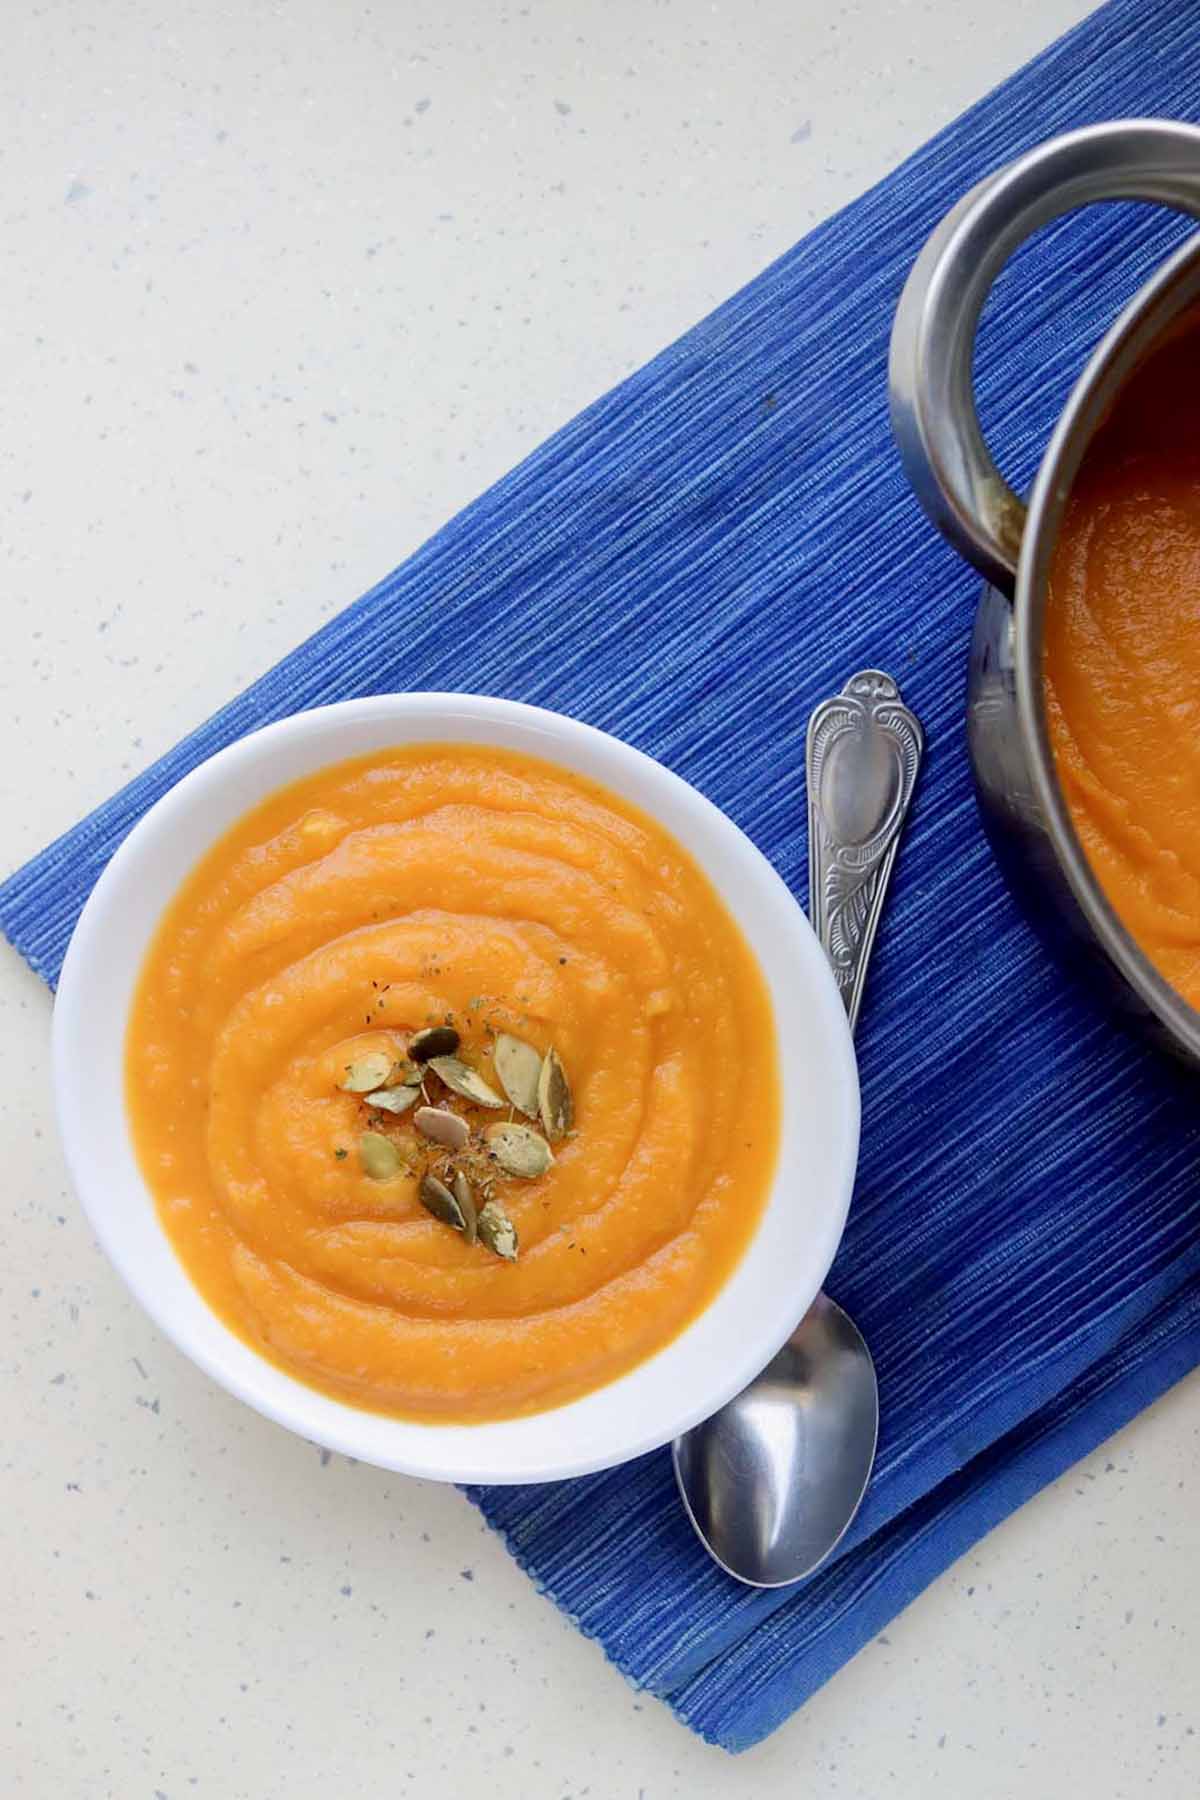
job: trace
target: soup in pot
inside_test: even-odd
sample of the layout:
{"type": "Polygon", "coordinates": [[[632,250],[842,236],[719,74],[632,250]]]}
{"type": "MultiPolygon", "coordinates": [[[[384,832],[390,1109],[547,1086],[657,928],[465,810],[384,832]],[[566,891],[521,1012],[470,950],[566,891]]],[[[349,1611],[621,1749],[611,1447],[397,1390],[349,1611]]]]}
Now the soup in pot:
{"type": "Polygon", "coordinates": [[[1085,455],[1065,512],[1052,562],[1045,628],[1045,677],[1049,729],[1056,767],[1077,833],[1093,870],[1119,917],[1167,981],[1192,1005],[1200,1007],[1200,314],[1192,312],[1130,378],[1085,455]]]}

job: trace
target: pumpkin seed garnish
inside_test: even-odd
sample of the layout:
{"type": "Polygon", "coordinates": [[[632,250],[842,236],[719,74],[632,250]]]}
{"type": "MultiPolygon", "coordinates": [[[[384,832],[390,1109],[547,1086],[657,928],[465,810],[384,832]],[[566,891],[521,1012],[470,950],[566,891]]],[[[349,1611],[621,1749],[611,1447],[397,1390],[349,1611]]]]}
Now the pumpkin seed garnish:
{"type": "Polygon", "coordinates": [[[563,1138],[572,1128],[574,1115],[572,1095],[562,1063],[555,1049],[551,1048],[543,1060],[538,1086],[538,1110],[547,1138],[553,1143],[563,1138]]]}
{"type": "Polygon", "coordinates": [[[510,1102],[529,1118],[538,1117],[538,1097],[539,1079],[542,1068],[542,1058],[533,1046],[508,1033],[501,1033],[497,1036],[493,1051],[493,1062],[496,1075],[510,1102]]]}
{"type": "Polygon", "coordinates": [[[412,1119],[416,1129],[422,1136],[454,1151],[465,1148],[470,1138],[470,1127],[465,1119],[445,1108],[430,1106],[424,1106],[417,1110],[412,1119]]]}
{"type": "Polygon", "coordinates": [[[343,1076],[338,1085],[342,1090],[353,1093],[368,1093],[383,1086],[392,1071],[393,1058],[385,1052],[366,1052],[346,1065],[343,1076]]]}
{"type": "Polygon", "coordinates": [[[549,1145],[543,1137],[529,1127],[516,1123],[499,1123],[486,1128],[485,1137],[491,1154],[507,1173],[526,1179],[537,1179],[551,1167],[555,1160],[549,1145]]]}
{"type": "Polygon", "coordinates": [[[418,1097],[418,1089],[407,1086],[400,1086],[392,1088],[380,1089],[365,1096],[365,1101],[367,1105],[397,1116],[407,1111],[418,1097]]]}
{"type": "Polygon", "coordinates": [[[380,1133],[368,1131],[361,1134],[358,1143],[360,1163],[365,1173],[371,1178],[377,1180],[388,1180],[400,1173],[403,1166],[402,1158],[390,1139],[380,1133]]]}
{"type": "Polygon", "coordinates": [[[440,1023],[418,1031],[409,1040],[408,1053],[411,1060],[417,1063],[426,1063],[436,1058],[453,1057],[458,1050],[461,1042],[459,1034],[453,1027],[440,1023]]]}
{"type": "Polygon", "coordinates": [[[515,1227],[497,1200],[490,1200],[479,1210],[477,1222],[478,1236],[493,1253],[505,1260],[515,1262],[518,1255],[518,1239],[515,1227]]]}
{"type": "Polygon", "coordinates": [[[476,1104],[491,1108],[502,1108],[505,1102],[474,1069],[454,1055],[436,1055],[429,1059],[430,1066],[451,1091],[476,1104]]]}
{"type": "Polygon", "coordinates": [[[413,1087],[419,1086],[422,1077],[420,1067],[405,1058],[394,1064],[386,1085],[391,1088],[403,1085],[413,1087]]]}
{"type": "Polygon", "coordinates": [[[477,1237],[477,1211],[470,1183],[464,1172],[460,1170],[454,1175],[452,1187],[454,1197],[463,1213],[465,1224],[465,1238],[468,1245],[474,1245],[477,1237]]]}
{"type": "Polygon", "coordinates": [[[419,1189],[419,1198],[422,1204],[435,1218],[457,1230],[466,1232],[466,1217],[459,1202],[449,1188],[433,1174],[427,1172],[422,1178],[419,1189]]]}

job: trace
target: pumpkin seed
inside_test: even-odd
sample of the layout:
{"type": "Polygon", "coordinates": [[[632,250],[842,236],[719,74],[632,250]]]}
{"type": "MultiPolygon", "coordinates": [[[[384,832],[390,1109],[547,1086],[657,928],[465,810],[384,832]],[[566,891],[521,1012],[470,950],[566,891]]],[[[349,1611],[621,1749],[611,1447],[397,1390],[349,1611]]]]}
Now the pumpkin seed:
{"type": "Polygon", "coordinates": [[[389,1088],[400,1086],[418,1087],[422,1078],[421,1068],[407,1059],[402,1059],[394,1064],[387,1082],[389,1088]]]}
{"type": "Polygon", "coordinates": [[[370,1131],[362,1133],[358,1142],[360,1163],[365,1173],[371,1178],[377,1180],[388,1180],[400,1173],[403,1165],[401,1156],[389,1138],[380,1133],[370,1131]]]}
{"type": "Polygon", "coordinates": [[[454,1028],[446,1025],[437,1025],[417,1031],[409,1040],[408,1051],[410,1059],[417,1063],[425,1063],[441,1057],[453,1057],[460,1047],[460,1035],[454,1028]]]}
{"type": "Polygon", "coordinates": [[[498,1202],[490,1199],[479,1212],[477,1222],[478,1236],[493,1253],[505,1260],[515,1262],[518,1255],[518,1239],[516,1229],[498,1202]]]}
{"type": "Polygon", "coordinates": [[[488,1127],[484,1136],[494,1158],[507,1173],[526,1179],[537,1179],[549,1169],[555,1160],[549,1145],[543,1137],[529,1127],[516,1123],[503,1123],[488,1127]]]}
{"type": "Polygon", "coordinates": [[[505,1102],[475,1070],[453,1055],[438,1055],[430,1058],[430,1066],[451,1091],[476,1104],[491,1108],[502,1108],[505,1102]]]}
{"type": "Polygon", "coordinates": [[[533,1046],[507,1033],[499,1033],[493,1051],[493,1061],[496,1075],[510,1102],[530,1118],[538,1117],[538,1089],[543,1060],[533,1046]]]}
{"type": "Polygon", "coordinates": [[[366,1052],[345,1066],[344,1074],[338,1085],[342,1090],[353,1093],[368,1093],[383,1086],[391,1072],[394,1058],[384,1052],[366,1052]]]}
{"type": "Polygon", "coordinates": [[[465,1237],[468,1245],[474,1245],[477,1237],[477,1211],[470,1183],[464,1172],[460,1170],[455,1175],[453,1181],[453,1195],[463,1213],[465,1224],[465,1237]]]}
{"type": "Polygon", "coordinates": [[[415,1087],[401,1086],[393,1088],[380,1089],[365,1096],[365,1101],[367,1105],[394,1115],[399,1115],[407,1111],[418,1097],[418,1091],[415,1087]]]}
{"type": "Polygon", "coordinates": [[[435,1218],[457,1230],[466,1231],[466,1219],[462,1208],[452,1192],[437,1176],[427,1172],[422,1178],[419,1189],[419,1198],[422,1204],[435,1218]]]}
{"type": "Polygon", "coordinates": [[[445,1108],[426,1106],[418,1109],[414,1115],[413,1122],[418,1132],[423,1136],[454,1151],[465,1148],[470,1138],[470,1129],[466,1120],[445,1108]]]}
{"type": "Polygon", "coordinates": [[[562,1063],[556,1051],[552,1047],[544,1057],[538,1084],[538,1110],[547,1138],[553,1143],[566,1136],[572,1127],[574,1115],[572,1095],[562,1063]]]}

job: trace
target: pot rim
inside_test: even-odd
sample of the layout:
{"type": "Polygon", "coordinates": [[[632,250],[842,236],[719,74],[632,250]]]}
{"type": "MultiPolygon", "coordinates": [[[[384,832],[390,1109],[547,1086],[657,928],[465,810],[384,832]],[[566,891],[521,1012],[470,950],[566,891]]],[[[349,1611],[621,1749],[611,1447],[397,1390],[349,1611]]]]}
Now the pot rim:
{"type": "Polygon", "coordinates": [[[1018,727],[1033,788],[1057,861],[1093,935],[1117,971],[1190,1059],[1200,1062],[1200,1014],[1162,976],[1118,916],[1089,863],[1058,780],[1050,747],[1043,676],[1043,634],[1049,561],[1071,488],[1093,434],[1133,370],[1188,306],[1200,300],[1200,240],[1192,236],[1132,297],[1089,358],[1061,413],[1044,454],[1030,496],[1013,597],[1013,659],[1018,727]]]}

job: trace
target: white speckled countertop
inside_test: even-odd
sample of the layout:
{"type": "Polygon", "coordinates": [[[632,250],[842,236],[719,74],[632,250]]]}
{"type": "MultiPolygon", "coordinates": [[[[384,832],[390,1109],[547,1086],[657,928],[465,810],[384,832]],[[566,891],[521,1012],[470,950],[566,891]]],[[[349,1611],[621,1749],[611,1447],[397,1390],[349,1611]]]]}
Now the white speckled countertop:
{"type": "MultiPolygon", "coordinates": [[[[1083,0],[613,0],[160,0],[8,0],[0,71],[0,325],[5,421],[0,451],[0,561],[7,652],[0,664],[0,751],[6,867],[31,853],[376,578],[575,410],[655,351],[1089,8],[1083,0]]],[[[6,1163],[0,1277],[4,1322],[0,1790],[38,1800],[312,1800],[485,1794],[492,1800],[764,1800],[804,1793],[831,1800],[1187,1797],[1200,1791],[1200,1381],[1193,1379],[987,1539],[765,1745],[735,1762],[691,1739],[654,1700],[639,1698],[531,1587],[460,1496],[321,1455],[228,1399],[173,1351],[125,1297],[69,1197],[48,1104],[48,995],[12,954],[0,953],[0,1090],[6,1163]]]]}

